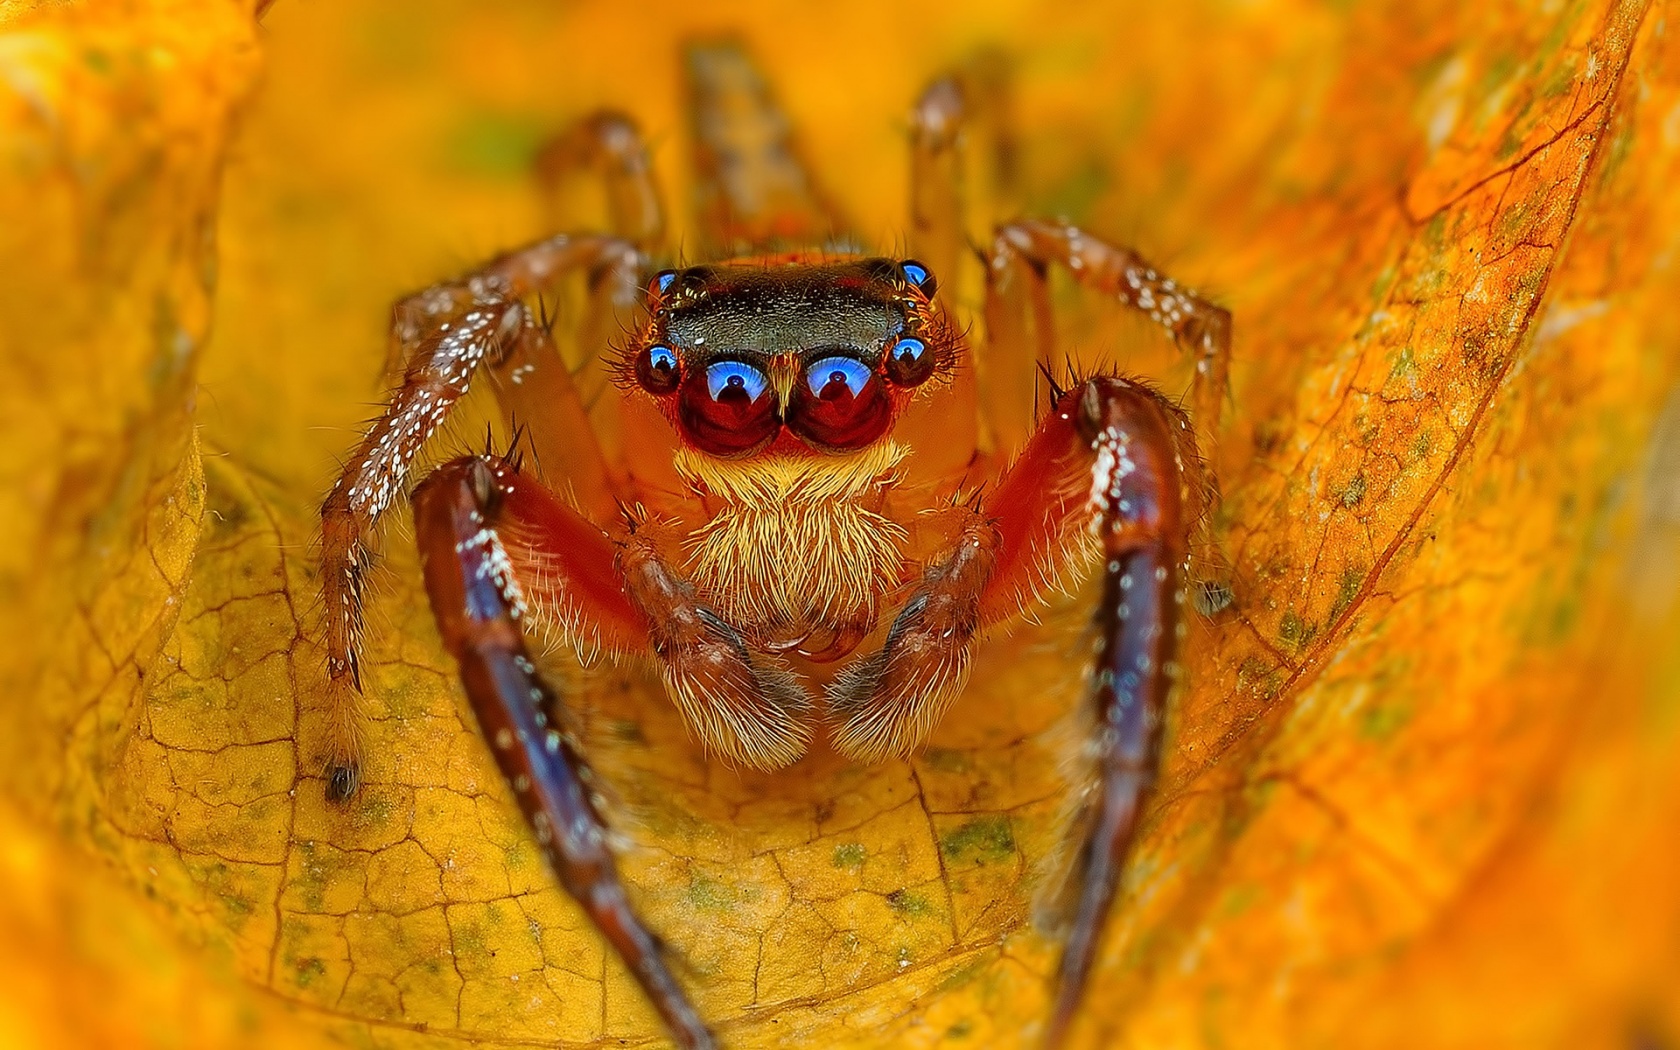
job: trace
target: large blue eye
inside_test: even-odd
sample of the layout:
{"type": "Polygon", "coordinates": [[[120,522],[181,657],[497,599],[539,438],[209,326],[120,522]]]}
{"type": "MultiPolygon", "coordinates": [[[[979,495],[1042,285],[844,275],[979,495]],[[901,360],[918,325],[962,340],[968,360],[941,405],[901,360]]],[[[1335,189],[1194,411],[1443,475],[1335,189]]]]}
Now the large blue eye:
{"type": "Polygon", "coordinates": [[[818,360],[807,368],[807,382],[813,394],[825,399],[831,399],[848,394],[854,398],[860,395],[873,376],[873,371],[861,362],[852,358],[837,356],[818,360]]]}
{"type": "Polygon", "coordinates": [[[756,402],[764,393],[768,384],[765,374],[756,367],[741,361],[721,361],[709,365],[706,371],[707,388],[710,396],[714,401],[730,400],[743,400],[748,403],[756,402]]]}
{"type": "Polygon", "coordinates": [[[773,440],[782,427],[775,398],[767,396],[769,385],[765,372],[745,362],[724,360],[709,364],[703,373],[691,373],[679,392],[677,410],[681,431],[690,443],[704,452],[718,456],[738,456],[750,454],[773,440]]]}
{"type": "Polygon", "coordinates": [[[853,357],[835,356],[817,360],[807,367],[804,383],[795,387],[789,407],[788,423],[801,438],[819,448],[831,451],[846,451],[865,447],[880,438],[891,427],[893,403],[883,382],[876,382],[873,370],[853,357]]]}

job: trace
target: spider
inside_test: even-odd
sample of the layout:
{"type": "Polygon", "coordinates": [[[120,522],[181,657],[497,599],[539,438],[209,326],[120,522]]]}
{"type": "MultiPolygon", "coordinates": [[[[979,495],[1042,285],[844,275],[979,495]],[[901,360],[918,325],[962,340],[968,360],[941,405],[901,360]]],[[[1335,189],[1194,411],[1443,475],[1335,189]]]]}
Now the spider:
{"type": "Polygon", "coordinates": [[[1066,939],[1047,1038],[1058,1044],[1077,1009],[1140,814],[1155,779],[1164,707],[1178,672],[1192,530],[1210,502],[1200,454],[1211,441],[1230,351],[1230,315],[1123,249],[1062,222],[1027,220],[1002,225],[984,249],[986,345],[973,347],[939,294],[937,272],[954,270],[965,248],[957,154],[977,93],[957,76],[934,81],[912,108],[912,252],[920,259],[864,255],[837,237],[838,213],[817,188],[761,75],[737,44],[702,43],[687,51],[706,264],[659,268],[664,222],[646,151],[630,118],[606,111],[585,120],[542,151],[537,170],[551,189],[568,176],[594,176],[606,189],[611,232],[553,235],[395,303],[390,337],[395,390],[322,505],[322,573],[332,734],[326,784],[333,801],[350,799],[359,784],[359,660],[369,536],[382,514],[403,496],[413,461],[483,371],[535,466],[487,452],[446,461],[412,489],[415,534],[432,611],[491,751],[558,879],[616,951],[680,1047],[715,1045],[619,880],[595,780],[566,718],[565,699],[532,660],[532,632],[554,633],[584,651],[651,662],[694,735],[721,759],[769,770],[797,762],[817,733],[859,763],[902,757],[920,745],[964,690],[971,654],[987,633],[1031,612],[1057,584],[1101,571],[1086,702],[1085,785],[1074,809],[1066,939]],[[1101,373],[1057,384],[1046,273],[1061,265],[1081,286],[1147,313],[1196,358],[1189,415],[1144,382],[1101,373]],[[595,365],[575,374],[564,367],[540,296],[582,273],[592,291],[577,338],[599,352],[595,365]],[[1032,418],[1039,380],[1048,380],[1049,406],[1032,418]],[[992,389],[1018,395],[980,398],[976,363],[992,389]],[[632,318],[617,348],[607,338],[622,316],[632,318]],[[981,419],[997,452],[981,451],[981,419]]]}

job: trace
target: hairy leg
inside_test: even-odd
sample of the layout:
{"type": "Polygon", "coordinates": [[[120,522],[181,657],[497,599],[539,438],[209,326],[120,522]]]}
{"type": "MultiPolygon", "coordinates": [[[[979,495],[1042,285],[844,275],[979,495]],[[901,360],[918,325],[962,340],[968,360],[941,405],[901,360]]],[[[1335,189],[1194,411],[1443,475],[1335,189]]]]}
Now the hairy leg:
{"type": "MultiPolygon", "coordinates": [[[[1230,313],[1162,274],[1132,250],[1106,242],[1063,222],[1028,220],[1000,227],[994,240],[986,316],[995,342],[1010,343],[1019,368],[1036,370],[1053,375],[1058,365],[1046,274],[1051,263],[1065,267],[1081,285],[1143,312],[1164,328],[1196,363],[1188,402],[1202,460],[1217,465],[1221,410],[1228,391],[1232,330],[1230,313]],[[1023,318],[1022,300],[1028,301],[1030,314],[1023,318]]],[[[1195,607],[1211,616],[1230,604],[1229,568],[1222,551],[1210,543],[1196,552],[1195,607]]],[[[1209,469],[1203,473],[1205,506],[1218,504],[1217,474],[1209,469]]]]}
{"type": "MultiPolygon", "coordinates": [[[[328,797],[341,801],[355,792],[360,779],[359,657],[363,627],[363,584],[370,558],[369,537],[382,514],[403,494],[412,462],[467,390],[481,366],[504,366],[510,410],[529,404],[530,412],[580,422],[583,413],[565,370],[557,366],[547,335],[522,301],[565,272],[636,254],[625,242],[612,237],[560,235],[499,257],[459,281],[441,284],[399,301],[392,311],[392,355],[402,362],[401,378],[386,407],[351,456],[322,506],[321,550],[330,733],[326,766],[328,797]]],[[[568,478],[585,505],[610,506],[611,492],[598,449],[586,425],[569,431],[550,426],[533,433],[533,449],[547,472],[568,478]]]]}
{"type": "Polygon", "coordinates": [[[967,286],[958,274],[979,255],[969,224],[975,215],[1013,214],[1018,207],[1015,190],[1016,150],[1012,79],[1009,61],[998,51],[983,51],[970,57],[951,73],[933,80],[923,91],[912,108],[910,120],[911,173],[910,202],[910,252],[944,276],[948,291],[966,294],[967,286]]]}
{"type": "Polygon", "coordinates": [[[360,668],[365,576],[371,557],[367,539],[379,517],[404,493],[410,463],[467,389],[471,378],[485,359],[501,353],[530,321],[524,307],[517,302],[487,301],[465,308],[439,297],[440,312],[453,319],[422,338],[417,336],[408,375],[352,455],[321,509],[321,564],[328,680],[329,734],[326,768],[328,798],[341,801],[356,792],[361,776],[360,668]]]}
{"type": "Polygon", "coordinates": [[[526,598],[498,531],[513,477],[504,464],[478,457],[451,462],[431,475],[414,493],[416,528],[429,596],[444,643],[459,662],[461,677],[487,743],[548,860],[564,886],[627,966],[681,1048],[711,1048],[715,1042],[667,966],[659,941],[632,910],[616,868],[590,772],[575,740],[562,725],[549,725],[548,712],[560,710],[558,696],[537,672],[524,641],[526,598]]]}
{"type": "Polygon", "coordinates": [[[649,156],[635,121],[626,114],[605,109],[586,117],[546,143],[537,154],[536,175],[548,208],[550,229],[576,228],[580,219],[568,205],[567,195],[575,176],[586,173],[598,179],[605,194],[607,230],[643,250],[657,250],[663,243],[665,219],[649,156]]]}
{"type": "Polygon", "coordinates": [[[1064,222],[1026,220],[1005,225],[997,231],[991,251],[986,316],[990,354],[1010,360],[1020,376],[1032,375],[1036,368],[1056,370],[1055,329],[1048,296],[1047,271],[1052,262],[1064,267],[1080,284],[1147,314],[1196,359],[1190,404],[1204,457],[1214,460],[1221,404],[1226,393],[1232,333],[1230,313],[1162,274],[1132,250],[1106,242],[1064,222]]]}
{"type": "Polygon", "coordinates": [[[832,711],[839,721],[833,730],[836,749],[857,761],[874,762],[907,754],[926,739],[967,681],[972,642],[980,626],[980,596],[995,571],[1002,539],[995,525],[976,512],[970,515],[955,543],[932,561],[917,589],[896,616],[880,649],[846,665],[825,691],[832,711]]]}
{"type": "MultiPolygon", "coordinates": [[[[604,110],[583,118],[540,149],[535,169],[554,230],[573,228],[593,219],[579,193],[596,186],[605,197],[604,230],[643,254],[627,251],[603,258],[587,272],[578,321],[565,325],[562,352],[616,492],[628,499],[636,461],[659,457],[645,454],[660,435],[627,419],[615,387],[611,348],[647,299],[640,277],[648,254],[662,253],[666,221],[661,196],[647,150],[635,121],[620,112],[604,110]]],[[[550,419],[525,409],[519,416],[529,428],[550,430],[563,441],[578,432],[571,419],[550,419]]],[[[548,399],[532,395],[538,409],[548,399]]]]}
{"type": "Polygon", "coordinates": [[[968,101],[962,83],[955,77],[941,77],[929,85],[918,98],[911,112],[910,152],[911,172],[910,195],[910,252],[944,278],[948,291],[956,291],[959,262],[969,254],[964,157],[960,147],[968,114],[968,101]]]}
{"type": "Polygon", "coordinates": [[[805,162],[790,123],[757,66],[738,42],[725,40],[692,44],[685,53],[697,186],[696,201],[703,239],[700,249],[703,258],[720,258],[794,246],[809,247],[834,241],[845,233],[835,204],[823,193],[805,162]]]}
{"type": "Polygon", "coordinates": [[[595,249],[578,252],[563,272],[584,271],[589,295],[574,335],[589,351],[588,364],[574,372],[568,369],[548,325],[530,326],[502,357],[490,362],[495,394],[510,433],[519,432],[540,476],[557,487],[564,486],[580,508],[596,521],[611,521],[618,501],[630,494],[615,395],[604,398],[605,404],[590,404],[609,386],[605,328],[617,332],[620,318],[643,300],[638,278],[643,257],[621,241],[598,238],[595,249]]]}
{"type": "Polygon", "coordinates": [[[652,656],[660,667],[667,693],[708,749],[755,768],[778,768],[803,755],[809,736],[810,700],[790,671],[749,651],[738,631],[716,610],[698,601],[694,588],[664,557],[642,523],[631,521],[612,538],[539,483],[506,470],[501,461],[489,460],[499,481],[499,515],[496,527],[513,572],[538,623],[559,633],[586,657],[598,651],[652,656]]]}
{"type": "Polygon", "coordinates": [[[943,554],[932,560],[922,582],[896,619],[881,650],[850,665],[830,688],[830,702],[841,721],[835,731],[837,749],[866,761],[904,753],[918,745],[962,687],[974,638],[980,630],[1033,606],[1062,578],[1101,558],[1104,591],[1094,618],[1097,640],[1084,715],[1089,721],[1075,828],[1078,837],[1066,895],[1068,936],[1060,968],[1051,1043],[1059,1041],[1079,1002],[1141,811],[1155,780],[1164,707],[1176,678],[1190,529],[1200,512],[1195,441],[1187,418],[1151,388],[1127,380],[1100,376],[1054,394],[1051,407],[1021,453],[943,554]]]}
{"type": "Polygon", "coordinates": [[[1096,516],[1096,537],[1103,561],[1102,594],[1094,619],[1097,640],[1084,713],[1090,723],[1082,760],[1084,776],[1071,829],[1074,853],[1061,900],[1068,903],[1067,936],[1058,970],[1056,995],[1046,1045],[1059,1046],[1083,997],[1105,921],[1111,909],[1145,804],[1155,785],[1166,705],[1180,674],[1179,651],[1186,629],[1184,605],[1190,528],[1197,516],[1200,482],[1189,422],[1153,390],[1122,380],[1095,380],[1078,393],[1077,406],[1062,400],[1077,432],[1093,453],[1087,508],[1096,516]]]}
{"type": "MultiPolygon", "coordinates": [[[[962,158],[959,143],[966,115],[964,90],[955,78],[941,78],[925,89],[912,111],[910,208],[911,216],[910,252],[931,269],[942,288],[941,298],[948,310],[959,294],[961,261],[968,255],[962,158]]],[[[978,385],[973,368],[963,366],[950,378],[950,385],[938,397],[915,400],[895,426],[895,437],[912,450],[906,464],[911,480],[959,477],[973,460],[979,439],[978,385]]]]}

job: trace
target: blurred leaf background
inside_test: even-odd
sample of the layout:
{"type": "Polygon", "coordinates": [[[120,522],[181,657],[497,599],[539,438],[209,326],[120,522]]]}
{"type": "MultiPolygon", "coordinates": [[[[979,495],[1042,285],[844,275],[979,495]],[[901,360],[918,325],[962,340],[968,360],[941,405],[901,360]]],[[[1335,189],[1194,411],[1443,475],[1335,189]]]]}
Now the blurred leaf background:
{"type": "MultiPolygon", "coordinates": [[[[634,113],[648,135],[682,235],[686,178],[678,46],[695,33],[734,33],[757,53],[827,184],[869,244],[902,245],[908,103],[932,76],[981,60],[1011,69],[1019,200],[976,200],[976,236],[1003,206],[1062,216],[1129,243],[1232,308],[1239,333],[1212,536],[1231,563],[1232,609],[1197,629],[1158,808],[1139,847],[1078,1041],[1087,1046],[1680,1046],[1680,387],[1680,320],[1672,309],[1680,210],[1680,56],[1665,3],[1234,5],[853,4],[821,10],[743,3],[643,10],[615,4],[278,2],[257,26],[247,5],[211,0],[0,2],[0,795],[0,1042],[17,1046],[615,1045],[658,1040],[645,1008],[540,866],[463,710],[425,611],[402,527],[390,529],[372,662],[375,750],[366,795],[345,811],[320,800],[320,655],[312,643],[311,511],[378,396],[390,300],[546,231],[526,163],[542,137],[604,104],[634,113]]],[[[599,672],[574,683],[637,846],[625,864],[645,910],[687,961],[690,987],[731,1045],[1016,1045],[1036,1033],[1055,949],[1027,923],[1039,862],[1057,843],[1056,723],[1077,695],[1078,603],[994,644],[961,711],[914,762],[857,771],[822,753],[775,777],[707,765],[640,672],[599,672]]],[[[1181,389],[1184,367],[1152,332],[1060,286],[1065,339],[1084,362],[1117,361],[1181,389]]],[[[951,283],[970,309],[979,289],[972,271],[951,283]]]]}

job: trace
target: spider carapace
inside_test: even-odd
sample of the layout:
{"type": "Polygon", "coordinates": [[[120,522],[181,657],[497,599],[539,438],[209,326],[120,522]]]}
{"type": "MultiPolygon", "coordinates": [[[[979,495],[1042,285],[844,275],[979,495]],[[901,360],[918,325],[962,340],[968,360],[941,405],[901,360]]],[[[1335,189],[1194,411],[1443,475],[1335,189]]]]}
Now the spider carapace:
{"type": "Polygon", "coordinates": [[[358,667],[367,535],[404,491],[412,462],[477,376],[486,372],[531,464],[489,453],[456,458],[431,471],[411,493],[424,577],[436,621],[494,757],[561,882],[620,956],[680,1046],[710,1047],[714,1040],[623,893],[590,770],[565,718],[565,698],[532,661],[532,633],[557,634],[586,652],[651,662],[693,733],[719,760],[772,769],[796,762],[818,734],[859,763],[898,759],[919,747],[963,691],[974,646],[1040,604],[1051,587],[1100,572],[1068,879],[1066,937],[1047,1040],[1058,1043],[1075,1013],[1157,763],[1161,724],[1184,628],[1191,531],[1207,504],[1193,419],[1145,384],[1106,373],[1056,381],[1046,270],[1058,264],[1089,290],[1146,312],[1196,358],[1191,401],[1206,451],[1225,380],[1230,315],[1159,274],[1135,254],[1060,222],[1020,221],[1000,227],[985,249],[984,345],[973,345],[938,290],[938,270],[957,267],[966,249],[954,158],[972,95],[959,77],[936,81],[913,109],[911,260],[849,251],[835,210],[815,187],[761,78],[737,46],[717,43],[689,50],[702,240],[720,261],[659,270],[663,220],[645,151],[629,118],[599,113],[554,142],[538,162],[547,182],[590,171],[606,185],[611,233],[552,236],[397,303],[391,345],[401,381],[323,505],[322,551],[332,735],[327,760],[329,796],[346,803],[359,782],[358,667]],[[581,273],[592,291],[576,338],[595,351],[582,368],[566,368],[546,319],[543,294],[581,273]],[[787,254],[801,239],[827,247],[787,254]]]}

